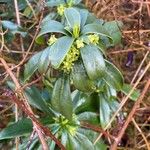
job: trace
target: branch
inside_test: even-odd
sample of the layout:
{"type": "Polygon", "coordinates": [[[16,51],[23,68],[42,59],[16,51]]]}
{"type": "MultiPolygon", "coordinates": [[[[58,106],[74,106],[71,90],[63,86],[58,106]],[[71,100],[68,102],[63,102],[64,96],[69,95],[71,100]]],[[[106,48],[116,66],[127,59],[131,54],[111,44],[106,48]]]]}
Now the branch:
{"type": "Polygon", "coordinates": [[[6,62],[3,58],[0,58],[0,60],[2,63],[5,69],[12,79],[16,86],[16,93],[21,97],[22,101],[16,99],[16,95],[14,95],[13,100],[15,100],[15,102],[18,106],[20,108],[30,117],[33,123],[35,129],[38,135],[43,147],[43,150],[48,150],[48,146],[45,140],[43,133],[41,131],[43,130],[45,134],[45,135],[49,136],[52,140],[54,140],[59,147],[63,150],[65,150],[64,146],[60,143],[58,139],[50,132],[48,128],[42,126],[42,124],[36,119],[32,110],[26,99],[25,100],[24,95],[22,91],[21,92],[21,87],[18,81],[14,75],[13,73],[8,66],[6,62]]]}
{"type": "Polygon", "coordinates": [[[129,114],[127,119],[119,133],[116,139],[118,140],[114,141],[114,142],[110,149],[112,150],[116,150],[117,148],[117,146],[121,139],[124,134],[125,131],[129,124],[132,120],[133,117],[135,113],[137,108],[138,108],[144,97],[146,93],[147,92],[150,85],[150,77],[144,88],[141,94],[141,95],[135,103],[130,113],[129,114]]]}

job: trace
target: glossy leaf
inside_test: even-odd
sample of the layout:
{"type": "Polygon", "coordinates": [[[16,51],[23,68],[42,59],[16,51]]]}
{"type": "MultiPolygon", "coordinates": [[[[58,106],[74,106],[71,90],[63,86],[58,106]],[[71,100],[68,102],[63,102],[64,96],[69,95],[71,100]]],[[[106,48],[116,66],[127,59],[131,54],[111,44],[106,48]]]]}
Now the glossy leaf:
{"type": "Polygon", "coordinates": [[[54,12],[50,12],[49,14],[45,16],[42,20],[42,24],[45,24],[47,21],[54,20],[57,18],[57,14],[54,12]]]}
{"type": "Polygon", "coordinates": [[[50,58],[50,54],[49,56],[51,49],[51,47],[48,47],[44,50],[43,50],[39,59],[38,66],[38,70],[41,74],[47,72],[47,70],[50,64],[51,59],[50,58]]]}
{"type": "Polygon", "coordinates": [[[94,81],[90,80],[89,77],[88,77],[84,67],[82,63],[80,62],[76,62],[74,65],[73,70],[71,75],[73,82],[74,86],[79,90],[85,92],[93,92],[95,89],[95,85],[94,81]]]}
{"type": "Polygon", "coordinates": [[[65,57],[69,51],[74,41],[74,38],[67,36],[69,37],[65,36],[60,38],[59,38],[56,43],[52,45],[50,53],[51,60],[51,64],[55,69],[59,68],[59,67],[63,61],[65,57]]]}
{"type": "Polygon", "coordinates": [[[19,121],[12,124],[7,127],[0,132],[0,140],[4,139],[8,139],[17,137],[18,136],[22,136],[27,134],[31,132],[32,130],[32,123],[30,119],[21,119],[23,120],[19,120],[19,121]]]}
{"type": "Polygon", "coordinates": [[[111,39],[111,36],[109,34],[102,25],[93,23],[94,24],[89,24],[85,25],[81,33],[82,34],[89,34],[92,33],[90,34],[94,33],[98,34],[102,36],[105,36],[111,39]]]}
{"type": "Polygon", "coordinates": [[[86,24],[94,24],[92,23],[96,22],[97,18],[96,17],[93,13],[89,13],[88,18],[87,16],[86,24]]]}
{"type": "Polygon", "coordinates": [[[80,149],[81,150],[81,147],[77,140],[72,136],[69,134],[68,133],[68,137],[66,145],[66,149],[69,150],[76,150],[80,149]]]}
{"type": "Polygon", "coordinates": [[[84,46],[84,47],[80,49],[81,53],[81,55],[84,65],[86,69],[86,71],[90,79],[93,80],[97,79],[103,76],[106,68],[105,66],[105,62],[101,52],[98,49],[98,48],[93,45],[88,45],[84,46]]]}
{"type": "Polygon", "coordinates": [[[74,4],[78,4],[83,0],[74,0],[74,4]]]}
{"type": "MultiPolygon", "coordinates": [[[[4,129],[0,131],[0,140],[14,138],[20,136],[25,136],[30,133],[32,132],[33,128],[32,122],[31,119],[27,118],[22,118],[22,119],[16,122],[14,122],[9,125],[4,129]]],[[[54,121],[52,118],[53,117],[44,117],[46,118],[42,118],[41,117],[40,122],[45,125],[50,124],[54,121]]]]}
{"type": "Polygon", "coordinates": [[[30,59],[25,66],[24,75],[24,82],[25,82],[30,79],[30,78],[38,68],[39,59],[40,59],[42,52],[40,52],[36,54],[30,58],[30,59]]]}
{"type": "Polygon", "coordinates": [[[43,98],[41,94],[40,95],[40,91],[35,87],[33,86],[29,88],[28,86],[25,90],[25,94],[30,104],[35,107],[44,112],[50,115],[53,115],[51,110],[49,108],[46,102],[43,98]]]}
{"type": "Polygon", "coordinates": [[[84,150],[94,150],[94,146],[90,140],[85,136],[82,134],[78,132],[77,132],[75,136],[71,136],[69,133],[68,136],[66,143],[66,149],[69,150],[79,150],[77,149],[84,150]]]}
{"type": "Polygon", "coordinates": [[[65,4],[65,1],[63,0],[49,0],[46,2],[46,6],[52,7],[57,6],[59,6],[61,4],[65,4]]]}
{"type": "Polygon", "coordinates": [[[111,112],[111,117],[113,114],[114,113],[118,110],[119,106],[119,102],[118,101],[113,99],[113,100],[106,101],[108,102],[112,113],[111,112]]]}
{"type": "Polygon", "coordinates": [[[99,124],[99,117],[97,113],[93,112],[85,112],[78,114],[78,119],[79,121],[83,121],[93,124],[99,124]]]}
{"type": "Polygon", "coordinates": [[[63,132],[62,133],[61,138],[61,142],[65,147],[68,140],[68,135],[66,131],[65,131],[63,132]]]}
{"type": "Polygon", "coordinates": [[[109,62],[105,60],[106,64],[106,69],[107,67],[106,72],[107,73],[103,76],[105,77],[103,77],[107,84],[111,86],[117,90],[121,90],[124,82],[123,77],[121,73],[116,66],[109,62]]]}
{"type": "Polygon", "coordinates": [[[100,123],[103,129],[104,127],[105,129],[105,126],[109,123],[110,119],[110,117],[111,111],[108,103],[105,97],[101,94],[99,94],[99,107],[100,119],[100,123]]]}
{"type": "Polygon", "coordinates": [[[90,140],[88,139],[89,138],[84,135],[78,132],[77,132],[75,136],[75,137],[78,142],[80,146],[80,150],[94,150],[94,146],[90,140]]]}
{"type": "MultiPolygon", "coordinates": [[[[128,95],[132,88],[132,86],[128,84],[124,84],[121,90],[124,94],[128,95]]],[[[139,90],[137,90],[135,89],[130,96],[130,99],[134,101],[136,101],[140,95],[140,94],[139,90]]]]}
{"type": "Polygon", "coordinates": [[[109,21],[111,22],[106,22],[104,25],[104,27],[109,34],[111,35],[113,42],[114,45],[121,43],[121,39],[122,35],[120,29],[122,27],[122,23],[118,21],[109,21]]]}
{"type": "Polygon", "coordinates": [[[81,18],[81,26],[82,28],[85,24],[89,13],[86,9],[80,9],[79,11],[81,18]]]}
{"type": "MultiPolygon", "coordinates": [[[[92,141],[96,139],[97,139],[97,138],[99,134],[100,133],[94,132],[94,131],[89,129],[79,128],[78,132],[86,136],[86,138],[87,136],[89,140],[92,141]]],[[[94,150],[107,150],[107,147],[102,140],[102,139],[98,141],[97,142],[94,146],[94,150]]],[[[97,126],[99,126],[98,124],[97,126]]]]}
{"type": "Polygon", "coordinates": [[[52,104],[52,108],[56,111],[60,113],[68,119],[70,120],[72,119],[73,107],[71,96],[70,87],[69,78],[67,77],[62,77],[60,78],[56,81],[56,82],[53,90],[51,104],[52,104]]]}
{"type": "Polygon", "coordinates": [[[72,8],[68,8],[65,10],[65,14],[64,12],[68,25],[72,28],[74,28],[75,24],[76,25],[80,27],[81,20],[80,15],[80,14],[76,9],[72,8]]]}
{"type": "Polygon", "coordinates": [[[24,38],[26,36],[26,32],[22,29],[24,28],[22,28],[16,24],[12,22],[7,20],[3,20],[2,22],[1,20],[2,27],[6,29],[10,29],[8,30],[13,34],[17,34],[15,33],[21,34],[24,38]]]}
{"type": "Polygon", "coordinates": [[[45,34],[50,33],[61,33],[65,35],[67,35],[67,33],[64,29],[64,26],[59,22],[52,20],[48,20],[50,21],[45,21],[41,26],[41,30],[38,35],[36,39],[36,42],[40,44],[43,44],[44,43],[44,39],[41,37],[45,34]]]}
{"type": "Polygon", "coordinates": [[[97,111],[99,108],[99,98],[97,93],[93,93],[90,95],[82,93],[83,94],[79,96],[81,97],[77,97],[79,98],[78,101],[76,100],[77,101],[75,106],[73,107],[75,107],[74,111],[77,115],[78,114],[85,112],[97,112],[97,111]]]}
{"type": "Polygon", "coordinates": [[[107,95],[107,96],[109,99],[110,100],[115,99],[117,96],[117,92],[112,86],[108,86],[107,84],[106,89],[106,91],[105,91],[107,95]]]}

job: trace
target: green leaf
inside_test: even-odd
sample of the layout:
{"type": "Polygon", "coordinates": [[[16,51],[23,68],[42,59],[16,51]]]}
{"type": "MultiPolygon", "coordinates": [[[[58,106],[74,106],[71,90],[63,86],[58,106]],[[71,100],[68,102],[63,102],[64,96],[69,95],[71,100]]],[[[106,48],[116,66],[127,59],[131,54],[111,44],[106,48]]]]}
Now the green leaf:
{"type": "Polygon", "coordinates": [[[82,93],[82,95],[80,95],[80,96],[74,107],[74,111],[77,115],[78,114],[85,112],[97,112],[97,111],[99,108],[99,98],[97,93],[93,93],[90,95],[82,93]]]}
{"type": "Polygon", "coordinates": [[[25,90],[25,94],[30,104],[35,107],[44,112],[50,115],[53,115],[52,112],[48,106],[46,102],[43,98],[41,94],[40,95],[40,91],[34,86],[30,86],[32,87],[27,87],[25,90]]]}
{"type": "Polygon", "coordinates": [[[74,0],[73,4],[74,2],[74,4],[78,4],[83,0],[74,0]]]}
{"type": "Polygon", "coordinates": [[[83,150],[94,150],[94,146],[90,140],[85,136],[82,134],[77,132],[75,136],[71,136],[69,133],[68,136],[66,143],[66,149],[69,150],[80,150],[78,149],[83,150]]]}
{"type": "MultiPolygon", "coordinates": [[[[87,136],[89,140],[92,141],[96,139],[98,136],[100,134],[89,129],[81,128],[79,128],[78,132],[86,136],[86,138],[87,136]]],[[[107,147],[102,140],[101,138],[98,142],[97,140],[97,142],[94,146],[95,149],[93,150],[107,150],[107,147]]]]}
{"type": "Polygon", "coordinates": [[[48,2],[46,2],[46,6],[50,7],[59,6],[61,4],[65,4],[65,1],[63,0],[48,0],[48,2]]]}
{"type": "Polygon", "coordinates": [[[68,136],[67,131],[63,131],[65,132],[62,132],[61,138],[61,142],[65,147],[68,140],[68,136]]]}
{"type": "Polygon", "coordinates": [[[103,26],[99,24],[93,23],[94,24],[89,24],[85,25],[81,33],[82,34],[86,34],[84,35],[88,34],[92,33],[90,34],[94,33],[98,34],[102,36],[105,36],[111,39],[111,37],[104,27],[105,26],[103,26]]]}
{"type": "Polygon", "coordinates": [[[24,75],[24,82],[25,82],[30,79],[30,78],[38,68],[39,59],[40,59],[42,52],[40,52],[36,54],[30,58],[30,59],[25,66],[24,75]]]}
{"type": "MultiPolygon", "coordinates": [[[[124,84],[121,90],[124,94],[128,95],[132,88],[132,86],[128,84],[124,84]]],[[[139,98],[140,94],[139,90],[137,90],[135,89],[130,96],[130,99],[134,101],[135,101],[139,98]]]]}
{"type": "Polygon", "coordinates": [[[109,99],[110,100],[115,99],[117,96],[117,92],[112,86],[106,85],[106,92],[107,96],[109,99]]]}
{"type": "Polygon", "coordinates": [[[112,112],[111,115],[117,111],[119,107],[119,102],[118,101],[113,99],[114,100],[108,100],[110,101],[107,100],[109,104],[111,111],[112,112]]]}
{"type": "Polygon", "coordinates": [[[86,9],[80,9],[79,11],[81,18],[81,26],[82,28],[85,24],[89,13],[86,9]]]}
{"type": "Polygon", "coordinates": [[[21,34],[21,36],[25,37],[27,33],[23,30],[23,28],[12,22],[7,20],[3,20],[2,22],[1,20],[2,27],[6,29],[9,29],[10,32],[15,35],[16,33],[21,34]]]}
{"type": "Polygon", "coordinates": [[[79,150],[80,149],[81,150],[80,144],[78,143],[74,137],[69,134],[68,135],[66,146],[66,149],[69,150],[79,150]]]}
{"type": "Polygon", "coordinates": [[[51,12],[45,16],[42,20],[42,24],[44,24],[48,21],[52,20],[56,20],[54,19],[57,18],[57,14],[55,12],[51,12]]]}
{"type": "Polygon", "coordinates": [[[60,113],[68,119],[70,120],[72,119],[73,107],[70,88],[69,78],[67,77],[62,77],[60,78],[56,81],[56,82],[53,90],[51,104],[52,104],[52,108],[56,111],[60,113]]]}
{"type": "Polygon", "coordinates": [[[51,61],[51,65],[56,69],[58,69],[61,64],[63,61],[65,57],[69,51],[74,41],[74,38],[69,37],[65,36],[60,38],[56,41],[56,43],[52,45],[50,53],[51,61]]]}
{"type": "Polygon", "coordinates": [[[53,20],[50,20],[48,21],[43,22],[42,26],[41,24],[41,30],[38,35],[36,39],[36,42],[39,44],[43,44],[44,42],[44,38],[43,40],[42,35],[49,33],[61,33],[65,35],[67,35],[67,33],[64,29],[64,26],[59,22],[53,20]]]}
{"type": "Polygon", "coordinates": [[[42,73],[46,73],[48,70],[48,68],[50,64],[51,59],[50,58],[50,54],[49,56],[51,49],[51,47],[47,47],[47,48],[43,50],[38,63],[38,70],[42,75],[42,73]]]}
{"type": "Polygon", "coordinates": [[[86,24],[94,24],[92,23],[96,22],[97,18],[96,17],[93,13],[89,13],[88,18],[87,16],[86,24]]]}
{"type": "Polygon", "coordinates": [[[77,115],[79,121],[83,121],[93,124],[99,124],[99,117],[97,113],[93,112],[84,112],[79,114],[78,113],[78,117],[77,115]]]}
{"type": "Polygon", "coordinates": [[[105,82],[110,86],[111,86],[117,90],[121,90],[124,82],[123,77],[121,73],[116,66],[115,66],[111,63],[106,60],[105,59],[106,65],[106,69],[107,67],[106,72],[103,78],[104,78],[105,82]]]}
{"type": "Polygon", "coordinates": [[[80,14],[76,9],[72,8],[67,8],[67,10],[66,8],[64,13],[68,24],[71,28],[75,28],[73,27],[76,26],[76,25],[80,27],[81,21],[80,14]]]}
{"type": "Polygon", "coordinates": [[[78,132],[77,132],[75,136],[76,141],[78,142],[80,146],[80,150],[94,150],[94,146],[90,140],[88,139],[89,138],[84,135],[78,132]]]}
{"type": "Polygon", "coordinates": [[[12,22],[7,20],[2,20],[4,21],[1,21],[2,26],[6,29],[13,30],[17,30],[18,29],[18,25],[12,22]]]}
{"type": "Polygon", "coordinates": [[[100,123],[103,129],[104,127],[105,129],[105,126],[109,123],[110,119],[111,111],[109,105],[109,104],[105,98],[102,94],[99,94],[99,107],[100,119],[100,123]]]}
{"type": "MultiPolygon", "coordinates": [[[[0,132],[0,140],[14,138],[20,136],[25,136],[30,133],[32,132],[33,128],[32,122],[31,119],[26,118],[22,118],[22,119],[16,122],[14,122],[9,125],[1,131],[0,132]]],[[[55,121],[51,118],[53,117],[47,116],[49,117],[42,118],[39,120],[42,124],[46,125],[51,124],[55,121]]]]}
{"type": "Polygon", "coordinates": [[[73,71],[72,71],[71,75],[73,82],[74,86],[79,90],[85,92],[93,92],[95,89],[95,85],[94,81],[90,80],[89,77],[88,77],[84,67],[82,63],[78,61],[78,62],[75,63],[73,67],[73,71]]]}
{"type": "Polygon", "coordinates": [[[83,62],[86,69],[86,71],[90,79],[94,80],[99,78],[103,76],[106,68],[105,66],[105,62],[101,52],[98,49],[98,48],[93,45],[87,45],[82,48],[80,50],[83,62]]]}
{"type": "Polygon", "coordinates": [[[17,122],[10,125],[4,129],[0,132],[0,140],[14,138],[18,136],[22,136],[27,134],[31,132],[32,130],[32,123],[30,119],[23,119],[21,120],[20,120],[17,122]]]}
{"type": "MultiPolygon", "coordinates": [[[[22,138],[22,142],[20,142],[18,149],[21,150],[26,150],[27,147],[29,142],[29,138],[28,137],[26,138],[22,138]]],[[[38,149],[36,148],[39,147],[39,139],[36,137],[32,139],[32,142],[30,146],[30,150],[34,149],[38,149]]],[[[16,146],[14,145],[12,149],[11,147],[11,150],[16,150],[16,146]]]]}
{"type": "Polygon", "coordinates": [[[122,27],[122,22],[116,21],[109,21],[111,22],[106,22],[104,25],[104,27],[109,34],[109,36],[110,34],[113,41],[114,46],[115,45],[121,43],[121,39],[122,35],[120,29],[118,29],[122,27]]]}

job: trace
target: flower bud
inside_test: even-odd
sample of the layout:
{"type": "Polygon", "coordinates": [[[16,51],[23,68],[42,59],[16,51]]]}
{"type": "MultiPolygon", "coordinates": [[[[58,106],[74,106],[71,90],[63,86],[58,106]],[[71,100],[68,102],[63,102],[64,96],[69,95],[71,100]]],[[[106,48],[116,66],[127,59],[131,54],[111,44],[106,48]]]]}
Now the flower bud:
{"type": "Polygon", "coordinates": [[[47,43],[49,44],[47,45],[51,45],[54,44],[57,40],[58,39],[54,36],[56,35],[51,35],[47,43]]]}
{"type": "Polygon", "coordinates": [[[97,43],[98,45],[99,40],[99,36],[96,34],[92,34],[94,35],[89,35],[88,38],[89,42],[96,45],[97,43]]]}
{"type": "Polygon", "coordinates": [[[62,4],[57,7],[57,11],[60,16],[63,16],[64,14],[65,9],[66,7],[62,4]]]}
{"type": "Polygon", "coordinates": [[[84,47],[83,39],[80,39],[76,40],[76,42],[77,48],[81,48],[84,47]]]}

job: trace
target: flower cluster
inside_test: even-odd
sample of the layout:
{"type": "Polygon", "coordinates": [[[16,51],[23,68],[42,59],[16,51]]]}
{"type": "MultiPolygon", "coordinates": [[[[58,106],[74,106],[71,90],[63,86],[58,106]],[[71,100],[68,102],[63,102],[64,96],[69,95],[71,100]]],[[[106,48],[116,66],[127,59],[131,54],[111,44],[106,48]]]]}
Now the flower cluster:
{"type": "Polygon", "coordinates": [[[64,10],[65,12],[66,6],[62,4],[57,7],[57,11],[60,16],[63,16],[64,14],[64,10]]]}
{"type": "Polygon", "coordinates": [[[76,44],[77,48],[81,48],[84,47],[83,39],[78,39],[77,41],[76,39],[76,44]]]}
{"type": "Polygon", "coordinates": [[[49,46],[53,44],[57,41],[57,37],[56,39],[55,35],[51,35],[47,43],[49,46]]]}
{"type": "Polygon", "coordinates": [[[72,69],[75,61],[78,60],[80,54],[78,49],[74,46],[72,46],[65,58],[63,62],[62,61],[61,70],[62,70],[66,73],[69,73],[72,69]]]}
{"type": "Polygon", "coordinates": [[[73,4],[74,4],[72,0],[71,0],[65,4],[60,4],[57,8],[57,13],[61,16],[65,15],[64,14],[65,9],[73,6],[73,4]]]}
{"type": "Polygon", "coordinates": [[[62,115],[58,116],[60,117],[52,118],[56,121],[54,122],[60,125],[62,130],[66,129],[73,137],[75,135],[78,128],[77,124],[79,124],[79,122],[78,122],[76,117],[74,113],[72,119],[73,121],[71,125],[70,122],[70,121],[63,116],[62,115]],[[72,125],[75,124],[77,125],[72,125]]]}
{"type": "Polygon", "coordinates": [[[99,43],[99,36],[96,34],[92,34],[94,35],[89,35],[88,38],[89,42],[95,45],[99,43]]]}

